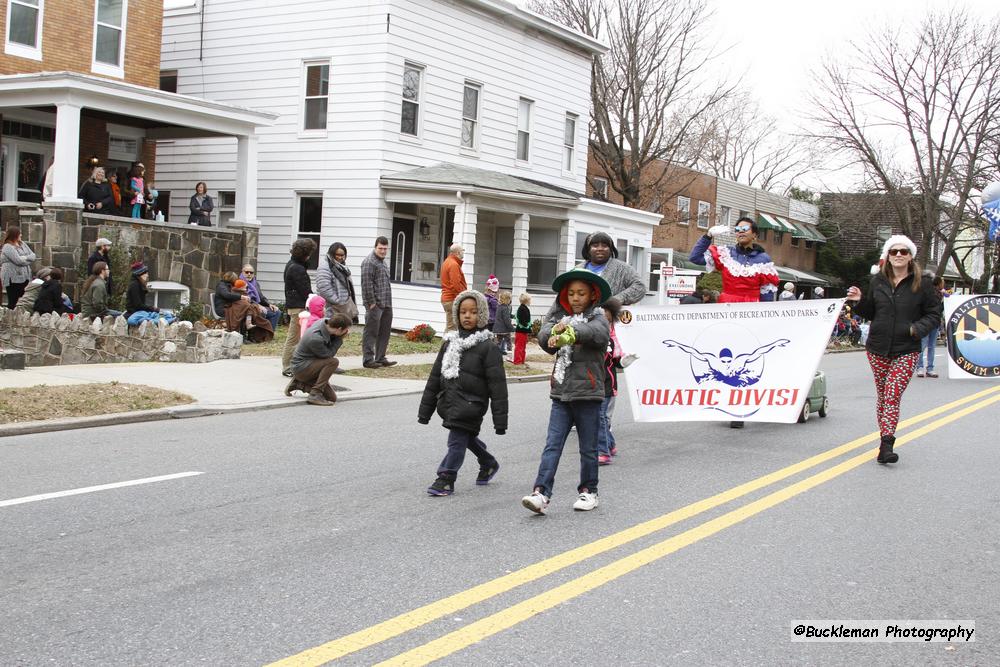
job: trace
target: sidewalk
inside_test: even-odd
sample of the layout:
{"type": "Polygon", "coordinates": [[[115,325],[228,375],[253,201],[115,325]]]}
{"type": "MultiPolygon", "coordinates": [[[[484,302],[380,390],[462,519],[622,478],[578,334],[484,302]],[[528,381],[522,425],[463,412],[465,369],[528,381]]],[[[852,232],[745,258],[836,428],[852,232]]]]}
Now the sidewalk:
{"type": "MultiPolygon", "coordinates": [[[[70,385],[116,382],[144,385],[186,393],[196,399],[194,404],[130,413],[117,413],[80,418],[47,420],[0,425],[0,438],[13,435],[147,421],[276,408],[305,403],[305,396],[299,393],[289,399],[283,392],[289,380],[280,374],[280,357],[247,357],[200,364],[150,362],[32,367],[19,371],[7,370],[0,372],[0,390],[16,387],[70,385]]],[[[334,375],[331,381],[338,395],[338,402],[419,393],[423,390],[426,381],[334,375]]],[[[437,353],[393,355],[400,365],[432,364],[437,353]]],[[[362,358],[358,356],[341,357],[341,367],[348,370],[362,368],[362,358]]]]}

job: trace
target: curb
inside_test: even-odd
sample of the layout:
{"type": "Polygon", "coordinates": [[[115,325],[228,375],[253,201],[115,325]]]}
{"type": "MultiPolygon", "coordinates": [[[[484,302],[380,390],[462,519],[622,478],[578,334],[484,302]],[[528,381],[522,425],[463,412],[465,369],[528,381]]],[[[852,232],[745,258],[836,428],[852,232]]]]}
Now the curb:
{"type": "MultiPolygon", "coordinates": [[[[277,400],[235,405],[209,405],[197,403],[149,410],[110,414],[15,423],[0,426],[0,440],[8,437],[51,432],[176,419],[184,419],[282,408],[305,404],[305,399],[293,400],[283,398],[277,400]]],[[[338,403],[396,396],[419,394],[423,393],[423,388],[390,390],[383,392],[338,393],[338,403]]],[[[508,377],[508,384],[548,381],[548,374],[508,377]]]]}
{"type": "MultiPolygon", "coordinates": [[[[184,419],[282,408],[307,404],[304,398],[300,400],[285,399],[238,405],[214,405],[194,404],[149,410],[80,417],[45,420],[0,425],[0,440],[8,437],[59,431],[177,419],[184,419]]],[[[422,389],[407,389],[378,393],[361,393],[354,395],[347,394],[338,396],[338,402],[344,402],[422,393],[422,389]]]]}

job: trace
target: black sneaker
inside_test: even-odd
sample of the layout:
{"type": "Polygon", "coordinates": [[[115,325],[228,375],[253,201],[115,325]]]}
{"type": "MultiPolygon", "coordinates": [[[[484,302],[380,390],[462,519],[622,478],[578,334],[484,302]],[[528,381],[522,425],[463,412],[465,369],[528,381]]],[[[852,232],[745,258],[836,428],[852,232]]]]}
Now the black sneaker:
{"type": "Polygon", "coordinates": [[[486,466],[480,468],[476,481],[476,485],[487,485],[490,481],[493,478],[500,468],[500,464],[495,461],[492,465],[486,466]]]}
{"type": "Polygon", "coordinates": [[[398,364],[399,363],[395,361],[391,361],[387,359],[383,358],[376,363],[380,363],[383,367],[390,367],[398,364]]]}
{"type": "Polygon", "coordinates": [[[453,482],[438,477],[427,490],[427,494],[434,496],[450,496],[453,492],[453,482]]]}
{"type": "Polygon", "coordinates": [[[383,363],[376,361],[370,361],[368,362],[364,362],[363,365],[365,368],[374,369],[378,369],[383,367],[383,363]]]}

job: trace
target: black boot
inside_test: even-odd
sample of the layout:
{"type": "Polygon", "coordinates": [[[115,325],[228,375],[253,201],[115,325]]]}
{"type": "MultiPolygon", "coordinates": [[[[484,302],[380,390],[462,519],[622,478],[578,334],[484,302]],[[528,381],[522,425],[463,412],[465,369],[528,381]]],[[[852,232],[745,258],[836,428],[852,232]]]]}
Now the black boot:
{"type": "Polygon", "coordinates": [[[893,452],[893,447],[895,440],[894,435],[883,435],[881,440],[877,462],[882,464],[891,463],[896,463],[899,459],[898,454],[893,452]]]}

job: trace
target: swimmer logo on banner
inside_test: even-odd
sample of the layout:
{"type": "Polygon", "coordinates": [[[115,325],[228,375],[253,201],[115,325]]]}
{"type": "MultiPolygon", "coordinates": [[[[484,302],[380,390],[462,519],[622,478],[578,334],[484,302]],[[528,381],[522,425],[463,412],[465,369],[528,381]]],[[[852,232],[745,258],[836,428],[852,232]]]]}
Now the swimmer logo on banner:
{"type": "Polygon", "coordinates": [[[949,363],[948,379],[1000,379],[1000,295],[986,294],[982,295],[948,295],[944,301],[944,307],[949,363]]]}
{"type": "Polygon", "coordinates": [[[795,423],[812,384],[814,376],[844,302],[843,298],[799,302],[743,303],[673,306],[629,306],[621,311],[615,330],[625,352],[639,357],[624,370],[635,421],[726,421],[735,420],[795,423]]]}

